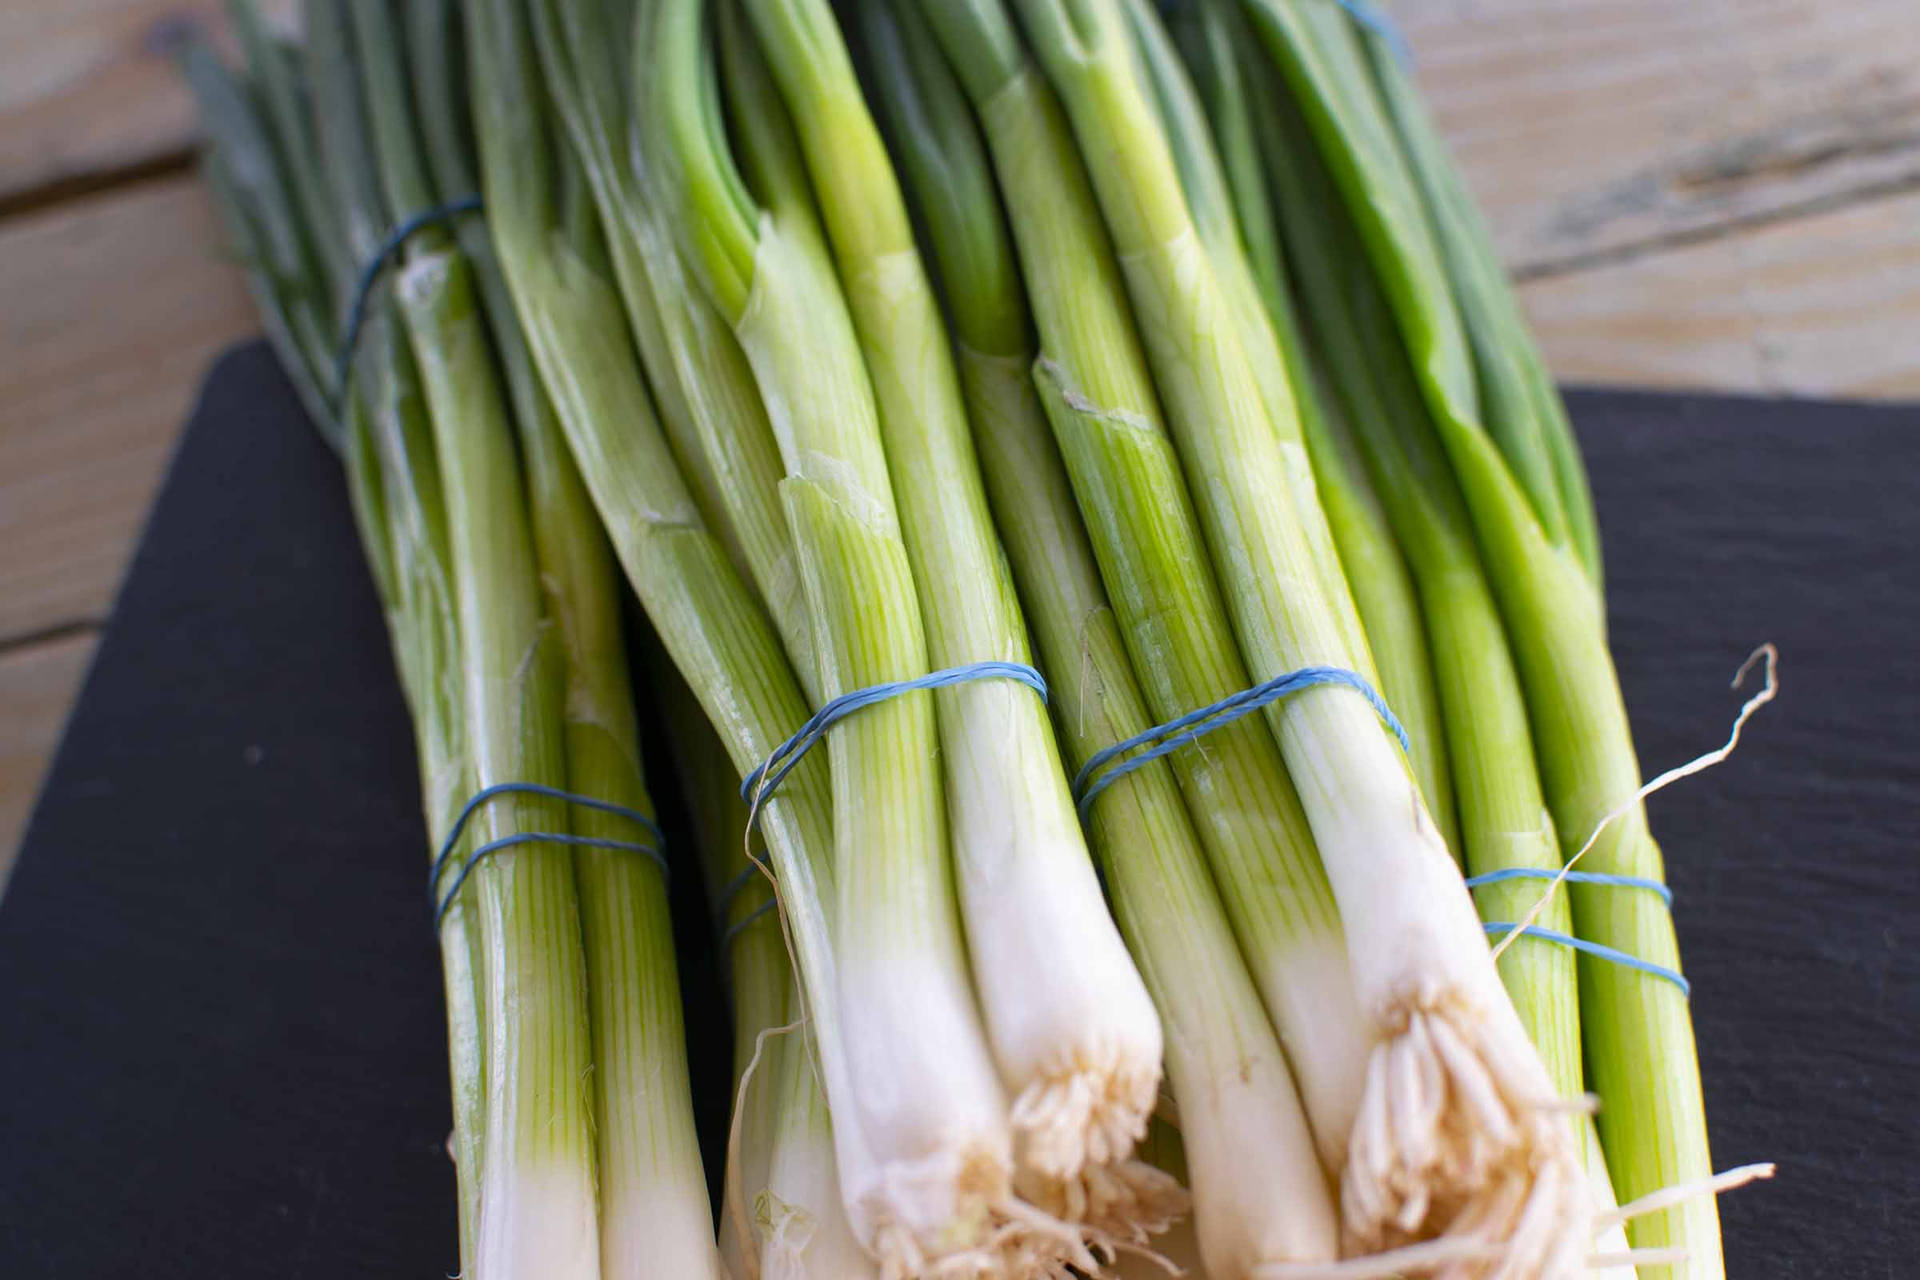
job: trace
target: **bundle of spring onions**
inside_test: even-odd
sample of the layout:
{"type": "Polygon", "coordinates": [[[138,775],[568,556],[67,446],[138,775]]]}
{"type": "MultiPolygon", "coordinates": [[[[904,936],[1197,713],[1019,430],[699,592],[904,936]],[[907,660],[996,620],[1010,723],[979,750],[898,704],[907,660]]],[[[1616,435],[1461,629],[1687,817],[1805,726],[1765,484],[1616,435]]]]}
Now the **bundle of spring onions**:
{"type": "Polygon", "coordinates": [[[245,69],[185,51],[208,141],[204,165],[282,363],[342,465],[415,726],[449,1016],[461,1275],[473,1277],[1047,1277],[1181,1268],[1227,1280],[1724,1274],[1685,982],[1607,638],[1595,518],[1571,430],[1477,216],[1424,114],[1395,36],[1365,5],[1289,0],[308,0],[294,41],[236,2],[245,69]],[[702,877],[733,1014],[732,1078],[688,1080],[666,868],[702,877]],[[651,819],[629,665],[635,652],[667,725],[699,850],[666,850],[651,819]],[[732,1097],[721,1197],[710,1203],[691,1116],[695,1086],[732,1097]],[[655,642],[625,642],[622,574],[655,642]]]}

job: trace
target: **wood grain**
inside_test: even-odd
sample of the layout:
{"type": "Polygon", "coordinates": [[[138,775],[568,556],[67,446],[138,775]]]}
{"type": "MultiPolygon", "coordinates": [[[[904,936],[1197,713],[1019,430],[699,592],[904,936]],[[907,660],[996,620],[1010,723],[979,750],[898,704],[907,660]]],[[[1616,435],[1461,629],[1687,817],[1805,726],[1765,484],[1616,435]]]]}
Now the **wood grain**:
{"type": "Polygon", "coordinates": [[[4,885],[37,794],[44,769],[55,750],[68,708],[76,696],[98,638],[90,631],[0,653],[0,890],[4,885]]]}
{"type": "Polygon", "coordinates": [[[1641,245],[1704,235],[1715,229],[1826,207],[1866,194],[1920,185],[1920,16],[1912,0],[1396,0],[1390,5],[1413,47],[1419,78],[1511,265],[1524,272],[1563,269],[1641,245]]]}
{"type": "MultiPolygon", "coordinates": [[[[222,36],[225,26],[219,0],[0,0],[0,203],[15,202],[38,190],[94,180],[99,174],[149,165],[159,158],[185,155],[194,133],[192,104],[169,61],[167,47],[195,27],[222,36]]],[[[270,0],[261,7],[273,19],[284,22],[294,7],[292,0],[270,0]]]]}
{"type": "Polygon", "coordinates": [[[0,223],[0,493],[0,641],[105,617],[127,554],[196,387],[214,353],[258,327],[239,274],[224,258],[213,213],[195,178],[185,175],[0,223]]]}
{"type": "Polygon", "coordinates": [[[1523,298],[1557,376],[1566,381],[1712,389],[1807,396],[1920,398],[1920,192],[1720,236],[1707,242],[1645,255],[1598,270],[1532,281],[1522,287],[1523,298]]]}

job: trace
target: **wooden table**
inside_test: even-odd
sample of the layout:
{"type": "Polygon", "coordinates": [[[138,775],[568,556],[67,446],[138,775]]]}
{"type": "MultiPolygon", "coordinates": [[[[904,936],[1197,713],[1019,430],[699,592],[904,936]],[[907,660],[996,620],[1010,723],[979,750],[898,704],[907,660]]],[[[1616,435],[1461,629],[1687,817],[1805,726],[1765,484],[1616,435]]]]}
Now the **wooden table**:
{"type": "MultiPolygon", "coordinates": [[[[1489,214],[1557,374],[1564,380],[1824,396],[1920,397],[1920,20],[1907,0],[1402,0],[1391,6],[1417,52],[1421,78],[1472,185],[1489,214]]],[[[182,21],[219,26],[214,0],[0,0],[0,877],[3,873],[178,428],[211,357],[257,326],[191,166],[192,111],[160,49],[182,21]]],[[[282,16],[292,0],[266,0],[282,16]]]]}

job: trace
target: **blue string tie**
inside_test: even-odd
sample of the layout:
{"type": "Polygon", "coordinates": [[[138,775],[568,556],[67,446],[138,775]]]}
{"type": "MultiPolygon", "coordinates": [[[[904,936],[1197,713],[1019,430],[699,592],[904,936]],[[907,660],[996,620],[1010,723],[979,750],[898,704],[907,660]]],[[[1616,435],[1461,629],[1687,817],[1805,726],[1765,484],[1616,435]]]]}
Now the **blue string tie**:
{"type": "Polygon", "coordinates": [[[666,877],[671,872],[660,846],[665,844],[659,825],[649,816],[625,806],[539,784],[510,782],[491,785],[474,794],[463,806],[436,855],[430,871],[429,896],[434,905],[434,921],[437,929],[476,866],[493,854],[507,848],[530,844],[548,844],[602,849],[644,856],[655,863],[666,877]],[[462,861],[449,889],[442,895],[438,888],[466,824],[481,806],[498,797],[510,794],[534,795],[625,818],[641,827],[653,837],[653,844],[551,832],[521,832],[479,845],[462,861]]]}
{"type": "Polygon", "coordinates": [[[726,923],[725,918],[735,898],[756,880],[768,874],[768,869],[756,860],[752,860],[724,887],[718,899],[716,924],[720,927],[719,946],[723,952],[729,948],[733,940],[755,922],[770,912],[776,904],[776,899],[771,895],[746,915],[731,924],[726,923]]]}
{"type": "MultiPolygon", "coordinates": [[[[963,664],[906,680],[886,682],[843,693],[829,700],[794,733],[743,779],[739,794],[749,806],[749,828],[783,780],[836,724],[863,709],[910,692],[935,689],[983,679],[1009,679],[1030,687],[1045,703],[1049,697],[1046,681],[1038,670],[1027,664],[994,660],[963,664]]],[[[723,952],[743,930],[774,908],[776,900],[772,897],[723,930],[719,941],[723,952]]],[[[719,910],[723,916],[732,900],[765,869],[756,861],[739,873],[721,893],[719,910]]]]}
{"type": "Polygon", "coordinates": [[[446,223],[464,214],[481,211],[482,203],[480,196],[472,195],[414,213],[391,229],[362,268],[356,280],[349,307],[346,326],[335,357],[334,384],[344,402],[354,355],[366,317],[371,294],[381,275],[397,256],[407,240],[425,228],[446,223]]]}
{"type": "Polygon", "coordinates": [[[1352,669],[1311,665],[1268,680],[1111,745],[1089,757],[1074,778],[1072,788],[1083,821],[1093,801],[1104,789],[1145,765],[1278,700],[1315,686],[1343,686],[1361,693],[1406,751],[1411,747],[1405,728],[1370,683],[1352,669]]]}
{"type": "Polygon", "coordinates": [[[939,670],[913,679],[882,683],[844,693],[828,701],[798,730],[743,779],[739,792],[755,815],[794,767],[838,722],[863,709],[909,692],[934,689],[977,680],[1006,678],[1029,686],[1046,702],[1049,690],[1041,673],[1029,664],[1000,661],[982,661],[939,670]]]}
{"type": "MultiPolygon", "coordinates": [[[[1579,871],[1562,872],[1541,868],[1507,868],[1467,878],[1465,884],[1470,889],[1516,879],[1563,880],[1567,882],[1637,889],[1655,894],[1669,910],[1674,902],[1671,888],[1652,878],[1579,871]]],[[[1531,924],[1523,931],[1524,935],[1556,944],[1663,979],[1675,985],[1685,996],[1690,997],[1691,984],[1680,972],[1614,948],[1531,924]]],[[[1483,927],[1488,934],[1497,937],[1513,932],[1518,926],[1513,922],[1485,922],[1483,927]]]]}

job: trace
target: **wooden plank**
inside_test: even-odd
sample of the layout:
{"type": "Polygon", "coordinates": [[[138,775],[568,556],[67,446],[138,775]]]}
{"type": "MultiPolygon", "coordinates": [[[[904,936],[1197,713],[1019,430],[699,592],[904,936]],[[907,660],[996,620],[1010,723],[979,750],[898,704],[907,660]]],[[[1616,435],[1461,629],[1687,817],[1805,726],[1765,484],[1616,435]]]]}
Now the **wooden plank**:
{"type": "MultiPolygon", "coordinates": [[[[1920,181],[1920,24],[1907,0],[1395,0],[1390,5],[1415,47],[1420,76],[1511,261],[1523,271],[1920,181]]],[[[220,30],[219,0],[0,0],[0,204],[35,190],[184,154],[193,135],[190,104],[160,48],[186,23],[220,30]]],[[[289,22],[295,0],[265,0],[276,21],[289,22]]]]}
{"type": "Polygon", "coordinates": [[[1413,48],[1421,82],[1511,265],[1524,272],[1561,267],[1637,245],[1667,241],[1920,184],[1920,21],[1910,0],[1397,0],[1391,5],[1413,48]]]}
{"type": "Polygon", "coordinates": [[[238,270],[224,259],[214,216],[196,179],[184,175],[0,223],[0,474],[0,641],[104,617],[131,544],[192,395],[215,353],[258,327],[238,270]]]}
{"type": "Polygon", "coordinates": [[[74,700],[97,642],[96,634],[90,631],[0,653],[0,886],[2,890],[47,766],[56,747],[70,704],[74,700]]]}
{"type": "MultiPolygon", "coordinates": [[[[28,192],[91,179],[98,174],[153,164],[156,159],[185,153],[194,134],[192,106],[165,49],[194,26],[225,36],[220,0],[0,0],[0,202],[18,201],[28,192]]],[[[283,23],[294,8],[293,0],[269,0],[262,9],[283,23]]]]}
{"type": "Polygon", "coordinates": [[[1528,282],[1521,293],[1557,376],[1572,381],[1838,397],[1920,397],[1920,192],[1858,204],[1824,214],[1756,228],[1593,270],[1528,282]]]}

